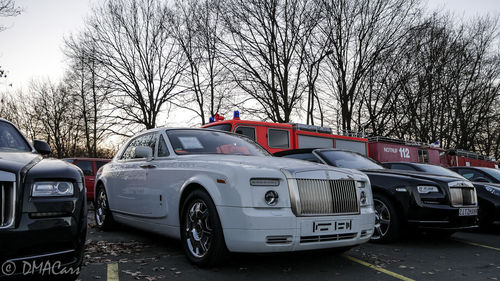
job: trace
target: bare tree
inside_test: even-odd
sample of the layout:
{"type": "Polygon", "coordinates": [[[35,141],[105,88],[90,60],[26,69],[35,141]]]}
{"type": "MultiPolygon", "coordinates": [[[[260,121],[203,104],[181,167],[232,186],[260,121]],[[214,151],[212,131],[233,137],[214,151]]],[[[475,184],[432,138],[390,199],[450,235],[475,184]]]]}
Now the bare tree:
{"type": "MultiPolygon", "coordinates": [[[[10,17],[19,15],[22,11],[22,9],[16,5],[14,0],[0,0],[0,17],[10,17]]],[[[7,27],[0,25],[0,31],[4,30],[7,27]]]]}
{"type": "Polygon", "coordinates": [[[29,114],[37,117],[40,132],[39,137],[43,136],[47,142],[51,145],[54,150],[54,154],[59,158],[61,158],[75,155],[79,147],[80,127],[81,129],[78,110],[74,98],[68,93],[66,88],[61,84],[54,83],[50,81],[33,81],[30,86],[29,93],[29,100],[23,101],[30,104],[28,115],[29,114]]]}
{"type": "Polygon", "coordinates": [[[104,109],[107,104],[107,100],[109,93],[109,88],[106,83],[99,78],[100,65],[96,61],[92,55],[94,48],[92,42],[89,42],[89,36],[83,33],[78,36],[71,36],[65,39],[65,53],[69,60],[70,66],[65,76],[65,83],[70,94],[74,96],[83,122],[83,131],[85,142],[85,146],[87,151],[86,155],[93,157],[97,157],[98,153],[98,145],[106,136],[108,128],[106,114],[104,109]]]}
{"type": "Polygon", "coordinates": [[[195,0],[185,0],[176,2],[177,16],[172,18],[177,40],[183,51],[189,67],[185,73],[185,80],[186,95],[181,95],[176,105],[181,108],[189,110],[195,113],[201,120],[201,124],[205,124],[207,121],[206,117],[220,113],[228,107],[228,97],[231,90],[231,84],[229,80],[229,73],[221,60],[220,53],[222,45],[220,41],[225,36],[224,29],[220,26],[222,23],[222,17],[218,8],[218,1],[212,0],[197,1],[195,0]]]}
{"type": "Polygon", "coordinates": [[[266,117],[275,122],[289,122],[293,110],[299,106],[306,87],[304,80],[306,63],[304,59],[306,51],[304,42],[308,40],[317,23],[316,15],[318,11],[316,1],[300,0],[269,0],[227,0],[220,4],[224,18],[224,23],[229,35],[227,40],[223,41],[225,46],[223,53],[226,62],[232,73],[233,78],[238,87],[251,98],[253,108],[255,102],[260,106],[256,109],[246,109],[251,113],[263,113],[266,117]]]}
{"type": "Polygon", "coordinates": [[[129,128],[135,124],[139,124],[148,129],[153,128],[157,125],[159,115],[176,95],[176,89],[185,66],[181,51],[174,41],[173,31],[169,19],[172,14],[167,4],[161,1],[149,0],[108,0],[102,5],[93,10],[93,15],[87,23],[86,33],[91,37],[93,59],[102,66],[102,71],[99,75],[110,87],[113,93],[109,101],[115,109],[115,116],[121,125],[129,128]]]}
{"type": "Polygon", "coordinates": [[[419,0],[375,0],[371,1],[365,0],[323,0],[323,9],[327,12],[325,30],[332,38],[333,54],[328,57],[328,67],[324,73],[331,91],[331,97],[337,101],[341,114],[342,130],[352,130],[353,113],[355,109],[360,110],[355,106],[361,99],[360,85],[368,78],[369,74],[384,51],[399,43],[408,31],[408,26],[412,26],[418,17],[419,13],[419,0]]]}

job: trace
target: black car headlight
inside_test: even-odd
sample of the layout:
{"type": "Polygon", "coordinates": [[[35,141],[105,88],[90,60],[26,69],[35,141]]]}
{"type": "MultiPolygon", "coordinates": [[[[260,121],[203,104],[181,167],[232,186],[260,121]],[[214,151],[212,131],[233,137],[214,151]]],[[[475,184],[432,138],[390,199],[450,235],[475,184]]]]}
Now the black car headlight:
{"type": "Polygon", "coordinates": [[[420,185],[422,186],[417,186],[417,189],[418,193],[423,194],[434,193],[438,193],[439,191],[438,187],[430,185],[420,185]]]}
{"type": "Polygon", "coordinates": [[[492,186],[485,185],[485,189],[489,192],[496,196],[500,196],[500,188],[492,186]]]}
{"type": "Polygon", "coordinates": [[[65,196],[72,196],[74,193],[74,186],[72,182],[62,181],[41,181],[39,182],[35,182],[32,187],[32,197],[44,197],[65,196]]]}

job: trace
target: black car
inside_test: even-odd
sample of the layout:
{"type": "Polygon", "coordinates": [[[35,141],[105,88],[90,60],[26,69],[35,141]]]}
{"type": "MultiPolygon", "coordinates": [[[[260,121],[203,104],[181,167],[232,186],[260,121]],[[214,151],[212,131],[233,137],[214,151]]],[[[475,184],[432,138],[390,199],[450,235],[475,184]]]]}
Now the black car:
{"type": "Polygon", "coordinates": [[[375,161],[355,152],[332,149],[300,149],[279,152],[274,155],[317,162],[337,167],[361,170],[369,176],[374,196],[374,206],[376,214],[375,230],[371,240],[381,242],[389,242],[395,240],[407,229],[424,229],[442,235],[449,235],[455,231],[477,227],[478,221],[477,215],[478,211],[475,187],[468,181],[460,180],[455,177],[429,175],[424,173],[393,170],[386,169],[375,161]]]}
{"type": "Polygon", "coordinates": [[[471,181],[476,186],[479,199],[481,225],[487,228],[491,226],[496,221],[500,221],[500,170],[498,169],[483,167],[451,167],[450,169],[456,172],[471,181]]]}
{"type": "Polygon", "coordinates": [[[77,278],[82,261],[87,227],[87,215],[85,191],[82,171],[77,167],[61,160],[49,159],[43,159],[40,154],[50,154],[50,148],[47,143],[40,141],[34,141],[33,147],[14,125],[0,118],[0,280],[25,279],[31,280],[43,276],[44,280],[50,279],[73,280],[77,278]]]}

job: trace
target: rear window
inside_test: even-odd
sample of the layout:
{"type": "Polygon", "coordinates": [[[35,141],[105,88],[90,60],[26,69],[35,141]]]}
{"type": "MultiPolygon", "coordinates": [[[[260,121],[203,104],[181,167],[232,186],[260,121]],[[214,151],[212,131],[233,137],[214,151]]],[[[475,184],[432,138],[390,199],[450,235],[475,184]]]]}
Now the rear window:
{"type": "Polygon", "coordinates": [[[109,162],[97,161],[96,164],[96,170],[98,170],[103,166],[109,162]]]}
{"type": "Polygon", "coordinates": [[[93,172],[92,163],[91,161],[80,160],[75,163],[76,167],[77,166],[82,170],[85,176],[93,176],[93,172]]]}
{"type": "Polygon", "coordinates": [[[399,170],[403,170],[416,171],[416,169],[408,165],[400,164],[394,163],[396,164],[390,164],[390,168],[393,169],[399,170]]]}
{"type": "Polygon", "coordinates": [[[297,159],[301,160],[318,163],[322,163],[321,162],[316,156],[311,153],[296,153],[298,154],[293,154],[285,155],[282,157],[289,158],[297,159]]]}

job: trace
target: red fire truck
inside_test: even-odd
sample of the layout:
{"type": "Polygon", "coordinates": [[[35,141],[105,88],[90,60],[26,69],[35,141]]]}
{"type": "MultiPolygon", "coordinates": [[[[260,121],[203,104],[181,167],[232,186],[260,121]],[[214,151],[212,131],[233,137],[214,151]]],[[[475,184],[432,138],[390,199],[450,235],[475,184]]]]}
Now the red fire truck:
{"type": "Polygon", "coordinates": [[[368,156],[368,139],[358,137],[342,136],[333,134],[331,128],[309,125],[293,123],[275,123],[244,120],[240,120],[239,114],[236,110],[232,120],[226,120],[221,116],[217,115],[209,120],[212,122],[202,127],[233,132],[245,135],[258,143],[271,153],[273,153],[284,150],[302,148],[336,148],[354,151],[368,156]]]}
{"type": "Polygon", "coordinates": [[[452,150],[454,149],[445,150],[437,146],[415,142],[387,138],[385,137],[371,137],[369,140],[369,149],[371,157],[381,162],[392,162],[399,161],[404,162],[427,163],[446,167],[455,166],[473,166],[498,168],[498,163],[487,157],[475,153],[462,150],[452,150]]]}
{"type": "Polygon", "coordinates": [[[276,123],[244,120],[240,120],[238,111],[235,110],[233,120],[225,120],[223,116],[217,115],[210,118],[210,123],[202,127],[233,132],[245,135],[258,143],[271,153],[279,152],[283,150],[303,148],[333,148],[344,149],[357,152],[370,157],[381,162],[389,162],[400,161],[435,164],[446,167],[453,166],[478,166],[498,168],[498,163],[486,157],[473,153],[460,150],[445,150],[436,146],[422,143],[379,137],[365,138],[332,134],[332,128],[293,123],[276,123]]]}

